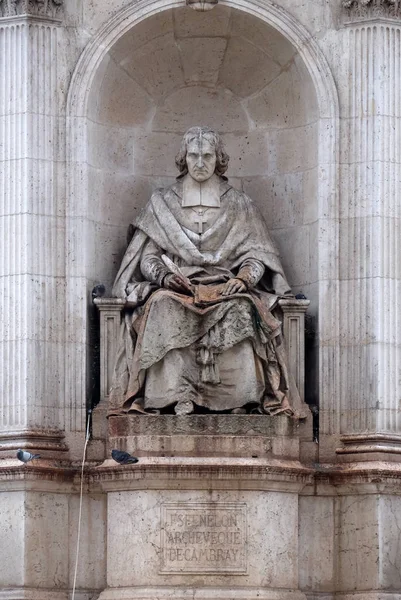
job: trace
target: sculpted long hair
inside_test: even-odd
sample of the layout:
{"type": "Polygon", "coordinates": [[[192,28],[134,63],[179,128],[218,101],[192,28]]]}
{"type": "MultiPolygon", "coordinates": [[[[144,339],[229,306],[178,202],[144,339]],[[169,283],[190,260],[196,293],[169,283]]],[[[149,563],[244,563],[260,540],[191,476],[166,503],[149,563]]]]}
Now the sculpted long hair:
{"type": "Polygon", "coordinates": [[[214,146],[216,153],[216,162],[215,173],[222,177],[228,168],[229,156],[225,150],[223,142],[219,134],[210,128],[198,126],[187,130],[183,137],[180,149],[175,159],[176,165],[179,171],[179,177],[182,177],[188,173],[188,170],[186,162],[187,148],[189,143],[195,139],[204,138],[214,146]]]}

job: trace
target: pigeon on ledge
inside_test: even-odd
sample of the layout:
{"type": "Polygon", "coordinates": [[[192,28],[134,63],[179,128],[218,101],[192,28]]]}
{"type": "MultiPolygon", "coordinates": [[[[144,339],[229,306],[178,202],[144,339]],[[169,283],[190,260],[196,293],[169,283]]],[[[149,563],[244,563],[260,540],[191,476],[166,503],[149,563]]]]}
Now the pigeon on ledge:
{"type": "Polygon", "coordinates": [[[35,459],[40,458],[40,454],[33,454],[29,452],[19,449],[17,452],[17,459],[26,464],[27,463],[35,459]]]}
{"type": "Polygon", "coordinates": [[[99,298],[103,297],[106,291],[106,289],[104,285],[102,284],[97,284],[92,290],[92,299],[99,298]]]}
{"type": "Polygon", "coordinates": [[[133,456],[126,452],[115,449],[111,451],[111,454],[112,458],[118,463],[122,465],[130,464],[134,464],[138,462],[139,459],[133,456]]]}

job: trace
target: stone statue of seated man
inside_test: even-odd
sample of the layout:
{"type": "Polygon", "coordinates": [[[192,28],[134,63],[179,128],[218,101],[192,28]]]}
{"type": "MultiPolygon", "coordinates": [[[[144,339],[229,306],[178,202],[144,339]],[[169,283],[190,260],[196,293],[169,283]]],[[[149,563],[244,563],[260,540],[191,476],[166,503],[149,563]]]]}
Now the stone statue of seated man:
{"type": "Polygon", "coordinates": [[[277,251],[261,215],[248,197],[230,186],[224,174],[227,169],[229,158],[218,133],[206,127],[193,127],[185,133],[176,161],[179,172],[176,183],[170,187],[156,191],[134,224],[135,229],[114,284],[112,295],[126,300],[108,413],[115,415],[133,411],[153,413],[172,409],[179,415],[208,411],[255,412],[274,414],[282,412],[292,416],[299,415],[300,399],[288,370],[281,330],[281,323],[276,312],[278,298],[290,292],[277,251]]]}

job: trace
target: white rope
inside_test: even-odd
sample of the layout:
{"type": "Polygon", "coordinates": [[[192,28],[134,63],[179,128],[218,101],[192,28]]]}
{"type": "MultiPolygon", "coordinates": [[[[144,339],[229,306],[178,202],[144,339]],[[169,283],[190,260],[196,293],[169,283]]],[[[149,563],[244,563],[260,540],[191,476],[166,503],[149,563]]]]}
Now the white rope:
{"type": "Polygon", "coordinates": [[[86,435],[83,453],[83,457],[81,469],[80,501],[79,504],[78,528],[77,535],[76,556],[75,565],[74,576],[71,600],[75,600],[75,594],[77,575],[79,555],[80,543],[81,528],[82,508],[83,496],[84,472],[84,468],[86,457],[86,453],[87,447],[89,440],[89,429],[91,412],[89,410],[87,420],[86,435]]]}

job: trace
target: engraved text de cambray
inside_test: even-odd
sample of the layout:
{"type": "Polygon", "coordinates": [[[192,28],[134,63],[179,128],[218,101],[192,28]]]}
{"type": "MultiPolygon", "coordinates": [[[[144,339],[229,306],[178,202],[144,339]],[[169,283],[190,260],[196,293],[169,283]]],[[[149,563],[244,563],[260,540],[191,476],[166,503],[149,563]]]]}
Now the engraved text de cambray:
{"type": "Polygon", "coordinates": [[[213,503],[207,504],[189,503],[163,504],[161,518],[162,572],[196,572],[211,573],[215,572],[246,573],[246,505],[241,503],[213,503]]]}

